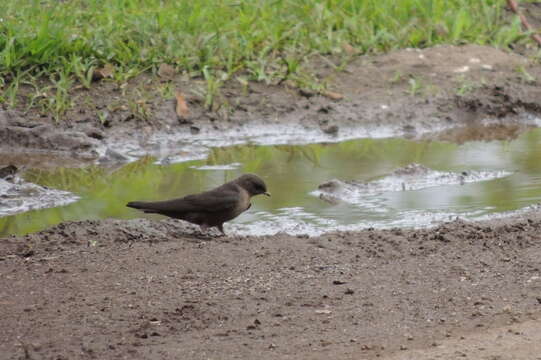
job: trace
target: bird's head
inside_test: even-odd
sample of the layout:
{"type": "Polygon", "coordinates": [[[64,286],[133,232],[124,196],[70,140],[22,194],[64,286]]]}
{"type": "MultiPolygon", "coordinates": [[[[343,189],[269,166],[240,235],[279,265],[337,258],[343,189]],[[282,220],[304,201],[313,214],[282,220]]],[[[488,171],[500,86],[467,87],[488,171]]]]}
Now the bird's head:
{"type": "Polygon", "coordinates": [[[255,175],[251,174],[246,174],[241,176],[234,181],[243,188],[252,196],[263,194],[267,196],[271,196],[269,192],[268,194],[266,185],[262,179],[255,175]]]}

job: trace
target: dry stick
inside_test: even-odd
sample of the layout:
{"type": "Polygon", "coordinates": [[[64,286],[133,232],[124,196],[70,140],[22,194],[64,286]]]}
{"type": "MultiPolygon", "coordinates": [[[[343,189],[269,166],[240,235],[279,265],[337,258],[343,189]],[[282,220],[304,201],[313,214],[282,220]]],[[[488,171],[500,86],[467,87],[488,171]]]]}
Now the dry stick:
{"type": "Polygon", "coordinates": [[[540,47],[541,45],[541,36],[535,33],[533,28],[529,23],[526,18],[519,10],[516,1],[512,0],[507,0],[508,7],[509,6],[512,10],[512,11],[518,15],[524,28],[528,31],[532,32],[531,37],[537,42],[540,47]]]}

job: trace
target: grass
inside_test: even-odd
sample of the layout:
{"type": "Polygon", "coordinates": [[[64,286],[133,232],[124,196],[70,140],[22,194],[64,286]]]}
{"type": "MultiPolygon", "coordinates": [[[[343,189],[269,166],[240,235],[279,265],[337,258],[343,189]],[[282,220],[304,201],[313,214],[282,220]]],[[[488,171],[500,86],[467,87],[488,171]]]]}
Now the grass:
{"type": "Polygon", "coordinates": [[[504,1],[436,0],[204,0],[185,1],[165,0],[122,0],[114,1],[92,0],[1,0],[0,8],[0,102],[13,107],[21,84],[36,88],[34,101],[60,118],[70,105],[69,92],[76,86],[90,88],[94,72],[108,63],[114,66],[114,81],[121,83],[145,71],[156,73],[160,64],[167,63],[192,77],[202,77],[207,83],[205,101],[208,108],[213,108],[213,100],[223,82],[236,76],[251,81],[273,82],[288,79],[304,84],[310,76],[302,65],[313,55],[351,57],[351,48],[358,54],[382,52],[405,47],[426,47],[442,43],[476,43],[504,47],[525,38],[516,19],[510,21],[503,16],[504,1]],[[46,86],[38,82],[45,78],[46,86]]]}

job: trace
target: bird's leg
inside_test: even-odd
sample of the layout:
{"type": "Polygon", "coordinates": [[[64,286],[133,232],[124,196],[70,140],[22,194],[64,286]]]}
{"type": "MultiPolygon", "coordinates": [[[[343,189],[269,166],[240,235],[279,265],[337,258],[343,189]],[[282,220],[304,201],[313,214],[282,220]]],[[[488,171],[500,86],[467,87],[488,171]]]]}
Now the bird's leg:
{"type": "Polygon", "coordinates": [[[217,224],[217,227],[221,233],[221,236],[226,236],[226,235],[223,228],[223,224],[219,224],[218,226],[217,224]]]}
{"type": "Polygon", "coordinates": [[[205,224],[200,224],[199,227],[200,225],[200,230],[203,235],[206,235],[208,232],[209,227],[205,224]]]}
{"type": "MultiPolygon", "coordinates": [[[[200,224],[200,230],[202,235],[208,236],[210,235],[209,233],[210,227],[206,224],[200,224]]],[[[219,224],[221,225],[216,225],[216,226],[221,233],[219,236],[225,236],[225,233],[223,228],[223,224],[219,224]]]]}

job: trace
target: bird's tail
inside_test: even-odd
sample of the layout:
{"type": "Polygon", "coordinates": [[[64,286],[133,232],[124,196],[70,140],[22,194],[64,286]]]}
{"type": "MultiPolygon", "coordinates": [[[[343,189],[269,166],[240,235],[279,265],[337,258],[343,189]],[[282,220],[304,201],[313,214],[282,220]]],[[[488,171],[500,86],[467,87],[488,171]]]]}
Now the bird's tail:
{"type": "Polygon", "coordinates": [[[154,209],[147,203],[146,202],[134,201],[135,202],[130,202],[126,204],[127,207],[131,207],[132,208],[141,210],[146,213],[154,213],[158,212],[154,209]]]}
{"type": "Polygon", "coordinates": [[[156,213],[165,214],[170,212],[168,206],[169,202],[165,201],[152,202],[134,201],[135,202],[130,202],[126,204],[126,206],[140,210],[146,213],[156,213]]]}
{"type": "Polygon", "coordinates": [[[132,202],[129,202],[125,205],[128,207],[136,209],[144,209],[146,204],[143,202],[136,201],[132,202]]]}

